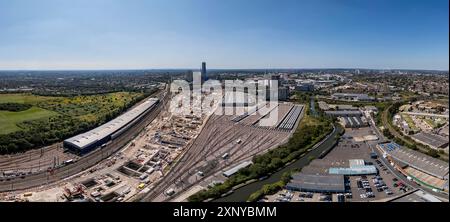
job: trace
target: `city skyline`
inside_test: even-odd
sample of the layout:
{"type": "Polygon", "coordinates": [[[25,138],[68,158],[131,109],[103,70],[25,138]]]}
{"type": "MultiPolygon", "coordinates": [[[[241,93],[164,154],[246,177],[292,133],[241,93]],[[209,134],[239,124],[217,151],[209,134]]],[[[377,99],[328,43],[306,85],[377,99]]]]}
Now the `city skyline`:
{"type": "Polygon", "coordinates": [[[449,66],[448,39],[448,1],[434,1],[430,3],[419,1],[321,1],[231,1],[205,1],[201,0],[181,1],[137,1],[128,2],[116,0],[79,1],[75,2],[46,0],[37,2],[0,0],[0,70],[77,70],[132,69],[198,69],[198,61],[204,61],[214,69],[301,69],[318,68],[395,69],[447,70],[449,66]]]}

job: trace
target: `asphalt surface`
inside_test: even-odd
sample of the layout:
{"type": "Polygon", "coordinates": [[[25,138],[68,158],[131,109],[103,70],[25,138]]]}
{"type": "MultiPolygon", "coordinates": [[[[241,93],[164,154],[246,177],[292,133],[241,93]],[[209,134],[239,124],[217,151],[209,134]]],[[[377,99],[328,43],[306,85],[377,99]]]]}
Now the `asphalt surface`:
{"type": "Polygon", "coordinates": [[[2,178],[0,182],[0,192],[4,192],[27,189],[49,184],[63,180],[63,179],[77,174],[95,165],[101,161],[107,158],[119,150],[136,136],[140,131],[157,117],[163,106],[168,100],[168,93],[166,93],[164,98],[161,98],[164,93],[159,93],[160,100],[159,104],[140,121],[123,134],[102,149],[98,149],[79,159],[72,164],[56,168],[51,171],[44,171],[20,177],[6,178],[2,178]]]}

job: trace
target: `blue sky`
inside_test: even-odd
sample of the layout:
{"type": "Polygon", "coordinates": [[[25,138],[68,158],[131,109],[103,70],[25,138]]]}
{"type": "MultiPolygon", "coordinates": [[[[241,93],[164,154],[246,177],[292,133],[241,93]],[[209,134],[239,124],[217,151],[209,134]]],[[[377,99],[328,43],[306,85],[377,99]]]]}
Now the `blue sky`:
{"type": "Polygon", "coordinates": [[[0,0],[0,69],[82,69],[199,68],[201,61],[206,61],[209,68],[322,68],[326,67],[343,68],[380,68],[387,69],[404,68],[449,70],[449,0],[443,0],[289,0],[0,0]]]}

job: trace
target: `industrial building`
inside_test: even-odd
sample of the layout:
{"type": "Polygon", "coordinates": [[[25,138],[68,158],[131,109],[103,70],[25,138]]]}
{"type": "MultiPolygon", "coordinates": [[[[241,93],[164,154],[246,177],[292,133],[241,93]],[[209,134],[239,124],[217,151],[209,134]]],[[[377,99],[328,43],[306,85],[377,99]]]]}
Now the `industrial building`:
{"type": "Polygon", "coordinates": [[[414,140],[418,142],[429,146],[434,149],[444,148],[448,146],[449,145],[449,141],[448,138],[443,137],[436,134],[429,133],[425,132],[421,132],[417,134],[411,136],[414,140]]]}
{"type": "Polygon", "coordinates": [[[381,150],[384,155],[391,157],[395,161],[397,161],[423,172],[440,179],[444,179],[448,180],[449,168],[449,163],[426,155],[416,151],[408,149],[406,149],[395,143],[390,142],[388,143],[382,143],[377,145],[377,148],[381,150]]]}
{"type": "Polygon", "coordinates": [[[280,123],[278,126],[279,129],[288,131],[292,130],[298,119],[303,109],[303,106],[302,106],[297,105],[293,106],[289,112],[285,117],[280,123]]]}
{"type": "Polygon", "coordinates": [[[358,117],[362,115],[362,113],[358,110],[351,110],[347,111],[325,111],[326,114],[333,117],[354,117],[354,116],[358,117]]]}
{"type": "Polygon", "coordinates": [[[342,93],[336,93],[332,95],[331,98],[335,100],[353,101],[374,101],[374,98],[372,97],[370,97],[366,94],[360,94],[342,93]]]}
{"type": "Polygon", "coordinates": [[[351,159],[353,160],[349,160],[349,168],[329,168],[329,174],[336,175],[366,175],[377,174],[377,170],[375,166],[371,165],[365,165],[365,164],[364,160],[360,159],[351,159]]]}
{"type": "Polygon", "coordinates": [[[63,142],[65,148],[79,155],[83,155],[86,154],[100,146],[118,137],[132,126],[155,107],[159,101],[159,100],[155,98],[151,98],[116,118],[94,129],[82,134],[80,134],[71,138],[67,139],[63,142]]]}
{"type": "Polygon", "coordinates": [[[206,62],[202,62],[201,77],[201,83],[203,84],[207,79],[207,73],[206,66],[206,62]]]}
{"type": "Polygon", "coordinates": [[[359,108],[351,105],[346,105],[338,104],[340,105],[335,105],[336,109],[339,110],[359,110],[359,108]]]}
{"type": "Polygon", "coordinates": [[[329,105],[325,102],[324,101],[320,101],[318,102],[319,108],[320,110],[327,111],[331,109],[329,105]]]}
{"type": "Polygon", "coordinates": [[[293,179],[286,185],[286,189],[294,191],[310,192],[321,193],[343,193],[347,190],[345,188],[345,183],[344,176],[340,175],[315,175],[309,174],[299,173],[292,176],[293,179]]]}
{"type": "Polygon", "coordinates": [[[368,126],[367,120],[363,117],[358,117],[354,116],[352,117],[340,117],[340,121],[343,126],[347,128],[357,128],[364,127],[368,126]]]}

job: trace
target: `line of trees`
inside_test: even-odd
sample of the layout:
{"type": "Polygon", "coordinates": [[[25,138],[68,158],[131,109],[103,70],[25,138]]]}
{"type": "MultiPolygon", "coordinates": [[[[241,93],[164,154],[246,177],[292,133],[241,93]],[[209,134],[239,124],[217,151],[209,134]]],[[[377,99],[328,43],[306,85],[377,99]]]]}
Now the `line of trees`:
{"type": "Polygon", "coordinates": [[[283,173],[280,180],[274,183],[265,185],[259,190],[250,195],[250,196],[247,201],[250,202],[254,202],[259,200],[265,196],[270,195],[272,195],[281,190],[287,185],[291,179],[291,175],[295,172],[299,171],[301,170],[294,170],[287,172],[283,173]]]}

